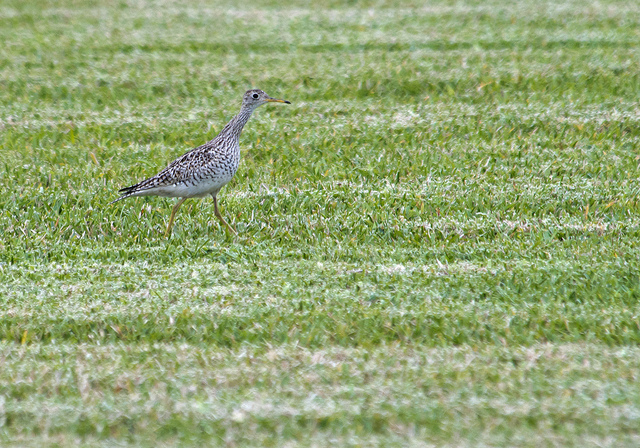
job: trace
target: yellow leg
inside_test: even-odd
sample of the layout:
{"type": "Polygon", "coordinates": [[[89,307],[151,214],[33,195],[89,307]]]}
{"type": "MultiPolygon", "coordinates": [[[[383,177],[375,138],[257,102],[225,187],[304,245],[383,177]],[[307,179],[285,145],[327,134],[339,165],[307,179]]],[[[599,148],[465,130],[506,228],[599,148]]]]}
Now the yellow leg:
{"type": "Polygon", "coordinates": [[[173,207],[169,222],[165,233],[165,237],[169,236],[171,233],[171,231],[176,213],[181,205],[185,202],[187,198],[181,198],[173,207]]]}
{"type": "Polygon", "coordinates": [[[228,230],[235,235],[237,235],[237,233],[224,219],[219,211],[217,202],[217,198],[213,195],[214,205],[214,211],[215,215],[228,230]]]}

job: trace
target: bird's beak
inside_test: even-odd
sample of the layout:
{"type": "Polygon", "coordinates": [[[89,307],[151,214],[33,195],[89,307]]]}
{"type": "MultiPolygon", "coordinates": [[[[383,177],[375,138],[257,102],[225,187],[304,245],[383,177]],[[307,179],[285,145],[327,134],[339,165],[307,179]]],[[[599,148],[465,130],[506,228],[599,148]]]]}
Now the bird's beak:
{"type": "Polygon", "coordinates": [[[280,99],[277,99],[269,97],[269,98],[266,99],[267,102],[276,102],[280,103],[291,104],[289,101],[280,99]]]}

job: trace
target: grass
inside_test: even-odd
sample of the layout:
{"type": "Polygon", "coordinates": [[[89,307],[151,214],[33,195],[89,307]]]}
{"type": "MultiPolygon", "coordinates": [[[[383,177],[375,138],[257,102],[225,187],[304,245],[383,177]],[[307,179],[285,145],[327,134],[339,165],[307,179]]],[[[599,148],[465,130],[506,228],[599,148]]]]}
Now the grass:
{"type": "Polygon", "coordinates": [[[640,8],[630,2],[377,2],[205,3],[68,0],[0,3],[0,226],[0,443],[9,446],[171,446],[175,445],[286,446],[634,446],[639,443],[640,223],[639,190],[640,8]],[[141,197],[107,205],[122,187],[154,174],[173,158],[213,137],[238,110],[241,94],[252,86],[293,102],[288,106],[264,106],[255,113],[241,137],[243,157],[237,176],[219,195],[224,214],[239,232],[237,239],[226,235],[215,219],[211,200],[190,200],[180,209],[171,238],[163,238],[172,200],[141,197]]]}

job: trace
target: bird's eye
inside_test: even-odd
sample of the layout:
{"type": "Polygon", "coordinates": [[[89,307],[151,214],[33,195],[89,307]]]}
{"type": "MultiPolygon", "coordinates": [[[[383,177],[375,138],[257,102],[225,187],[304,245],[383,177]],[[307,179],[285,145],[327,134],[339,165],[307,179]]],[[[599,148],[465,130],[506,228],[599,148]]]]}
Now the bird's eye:
{"type": "Polygon", "coordinates": [[[256,93],[255,93],[251,96],[255,99],[256,99],[260,96],[256,93]]]}

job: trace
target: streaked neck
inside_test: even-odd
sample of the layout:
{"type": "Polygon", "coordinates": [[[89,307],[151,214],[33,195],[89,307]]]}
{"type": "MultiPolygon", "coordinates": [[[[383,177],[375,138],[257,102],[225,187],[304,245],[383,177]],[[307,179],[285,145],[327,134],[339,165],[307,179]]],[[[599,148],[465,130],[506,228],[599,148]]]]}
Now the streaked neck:
{"type": "Polygon", "coordinates": [[[239,138],[243,128],[250,118],[254,109],[255,108],[247,107],[243,106],[240,111],[222,130],[219,135],[227,137],[239,138]]]}

